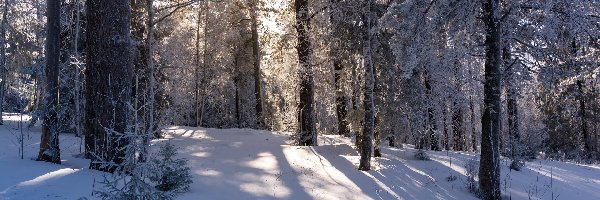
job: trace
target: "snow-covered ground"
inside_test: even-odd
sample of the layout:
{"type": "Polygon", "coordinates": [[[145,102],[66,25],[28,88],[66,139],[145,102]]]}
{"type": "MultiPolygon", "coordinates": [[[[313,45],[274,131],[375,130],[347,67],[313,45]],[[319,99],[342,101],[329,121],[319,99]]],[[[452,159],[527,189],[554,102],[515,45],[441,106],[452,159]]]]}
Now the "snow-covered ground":
{"type": "MultiPolygon", "coordinates": [[[[472,159],[478,159],[476,154],[463,152],[428,152],[432,160],[424,161],[413,159],[413,148],[382,148],[383,157],[373,159],[374,170],[363,172],[357,170],[359,156],[353,148],[349,139],[336,136],[320,136],[320,147],[301,147],[288,145],[289,134],[243,129],[211,129],[184,127],[166,127],[167,138],[179,148],[179,155],[188,159],[194,177],[190,192],[183,195],[178,199],[360,199],[477,199],[466,190],[465,164],[472,159]],[[449,181],[449,176],[455,176],[457,180],[449,181]]],[[[4,115],[5,125],[0,126],[0,199],[96,199],[92,194],[93,188],[98,186],[97,181],[102,180],[103,173],[87,169],[88,160],[76,158],[80,153],[81,139],[69,134],[61,134],[62,165],[33,161],[39,147],[39,126],[28,130],[23,124],[24,144],[24,159],[20,159],[18,137],[22,134],[19,125],[20,116],[14,115],[4,115]]],[[[502,183],[503,195],[516,199],[591,199],[600,199],[600,165],[587,166],[546,160],[537,160],[527,163],[525,168],[518,172],[508,170],[508,160],[502,163],[502,183]]],[[[153,141],[155,145],[167,139],[153,141]]]]}

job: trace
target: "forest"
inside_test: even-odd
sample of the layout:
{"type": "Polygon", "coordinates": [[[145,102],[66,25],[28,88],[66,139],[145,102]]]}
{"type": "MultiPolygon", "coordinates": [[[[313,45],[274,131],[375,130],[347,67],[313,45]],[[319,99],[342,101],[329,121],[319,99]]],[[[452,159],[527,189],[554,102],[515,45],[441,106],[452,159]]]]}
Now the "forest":
{"type": "Polygon", "coordinates": [[[0,199],[368,199],[600,199],[600,74],[600,1],[590,0],[249,0],[0,0],[0,148],[0,199]]]}

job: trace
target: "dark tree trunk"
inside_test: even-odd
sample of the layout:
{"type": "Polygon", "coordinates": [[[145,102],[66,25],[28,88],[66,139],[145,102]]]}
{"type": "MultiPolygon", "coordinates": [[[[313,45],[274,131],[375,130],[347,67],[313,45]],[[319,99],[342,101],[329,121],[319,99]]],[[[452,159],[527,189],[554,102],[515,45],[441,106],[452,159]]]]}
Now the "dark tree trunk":
{"type": "Polygon", "coordinates": [[[308,0],[295,0],[296,26],[298,37],[298,41],[297,50],[300,67],[300,101],[298,105],[299,135],[299,140],[298,144],[302,146],[317,146],[317,136],[315,123],[314,104],[314,88],[312,67],[310,61],[310,57],[311,45],[309,39],[309,17],[308,0]]]}
{"type": "Polygon", "coordinates": [[[512,159],[518,159],[518,150],[517,146],[520,142],[519,124],[518,111],[518,90],[514,83],[516,74],[513,65],[510,61],[510,52],[508,47],[504,47],[502,51],[506,74],[506,90],[507,112],[507,119],[508,127],[509,143],[510,153],[508,156],[512,159]]]}
{"type": "Polygon", "coordinates": [[[484,110],[482,119],[481,151],[479,173],[479,181],[480,191],[483,199],[488,200],[497,200],[501,198],[500,181],[499,137],[501,125],[500,120],[501,107],[500,106],[501,100],[500,96],[501,92],[501,76],[500,67],[502,63],[500,43],[500,34],[498,22],[495,16],[498,12],[499,6],[498,0],[484,0],[482,4],[483,10],[483,19],[485,26],[485,51],[486,55],[485,68],[484,95],[484,110]]]}
{"type": "Polygon", "coordinates": [[[380,144],[381,146],[381,130],[380,126],[381,122],[381,118],[378,116],[376,116],[380,114],[378,114],[375,116],[374,141],[374,154],[373,152],[374,157],[380,157],[382,156],[381,151],[380,144]]]}
{"type": "Polygon", "coordinates": [[[474,152],[478,151],[477,150],[477,135],[479,135],[476,130],[476,126],[475,113],[474,103],[472,99],[472,96],[469,96],[469,106],[470,110],[471,128],[471,150],[474,152]]]}
{"type": "Polygon", "coordinates": [[[518,101],[514,89],[509,89],[507,93],[507,111],[508,117],[507,121],[508,125],[508,134],[510,138],[510,143],[511,153],[509,156],[512,158],[516,158],[518,151],[517,146],[519,143],[520,137],[519,128],[518,105],[518,101]]]}
{"type": "Polygon", "coordinates": [[[255,99],[256,103],[255,107],[257,124],[256,125],[258,129],[264,129],[265,125],[263,113],[263,105],[261,83],[261,63],[260,44],[258,34],[258,0],[252,0],[251,22],[252,42],[253,61],[254,73],[254,87],[255,99]]]}
{"type": "MultiPolygon", "coordinates": [[[[342,86],[342,77],[345,68],[340,58],[340,53],[342,52],[340,48],[343,43],[341,40],[337,40],[331,43],[330,57],[333,61],[334,73],[334,85],[336,110],[336,114],[338,125],[338,135],[342,135],[348,137],[350,137],[349,123],[347,117],[347,99],[344,93],[342,86]]],[[[340,20],[341,20],[335,13],[335,7],[339,0],[330,0],[329,3],[334,6],[329,7],[331,13],[329,17],[330,23],[336,26],[341,23],[340,20]]],[[[342,32],[337,29],[335,29],[330,33],[332,37],[339,37],[340,32],[342,32]]]]}
{"type": "Polygon", "coordinates": [[[85,107],[86,113],[85,129],[86,135],[86,149],[91,155],[90,169],[113,172],[118,164],[122,163],[124,158],[124,147],[129,143],[126,139],[119,137],[119,133],[125,133],[128,122],[129,105],[131,97],[132,65],[130,27],[131,14],[130,1],[112,0],[87,0],[87,7],[87,59],[86,82],[86,105],[94,105],[85,107]],[[116,165],[103,165],[102,162],[111,162],[116,165]]]}
{"type": "Polygon", "coordinates": [[[366,22],[367,24],[365,33],[366,51],[364,54],[365,58],[365,88],[364,99],[365,119],[362,137],[362,147],[360,151],[361,156],[359,166],[359,170],[366,171],[371,170],[371,162],[370,164],[372,150],[373,146],[373,139],[375,124],[374,90],[375,80],[373,63],[372,58],[372,48],[371,44],[372,40],[372,31],[370,30],[372,26],[371,17],[371,12],[372,0],[367,0],[367,5],[366,22]]]}
{"type": "Polygon", "coordinates": [[[209,12],[210,6],[211,1],[204,1],[204,21],[203,42],[204,46],[202,54],[203,59],[202,60],[202,66],[203,72],[202,76],[199,81],[200,81],[200,93],[199,91],[200,97],[200,101],[196,103],[198,103],[199,112],[197,114],[197,125],[198,127],[202,126],[204,113],[205,111],[205,107],[207,103],[208,96],[208,92],[203,88],[207,84],[208,80],[207,76],[205,74],[209,64],[212,57],[209,51],[211,47],[209,46],[211,45],[208,41],[210,34],[209,34],[211,23],[210,16],[211,12],[209,12]]]}
{"type": "Polygon", "coordinates": [[[1,2],[3,2],[3,10],[2,21],[0,25],[0,82],[0,125],[4,124],[3,123],[2,114],[4,111],[4,104],[3,104],[5,96],[5,88],[7,72],[6,61],[7,57],[6,48],[6,34],[8,27],[8,21],[7,17],[9,9],[9,1],[5,0],[1,2]]]}
{"type": "MultiPolygon", "coordinates": [[[[73,123],[75,127],[75,134],[79,137],[83,137],[83,119],[85,118],[83,108],[83,95],[81,89],[83,85],[83,81],[81,77],[83,71],[80,65],[72,64],[75,72],[74,97],[74,110],[73,123]]],[[[82,24],[80,19],[81,15],[81,4],[80,0],[76,0],[74,5],[75,13],[75,35],[73,39],[73,50],[75,59],[80,60],[81,56],[79,45],[81,30],[80,28],[82,24]]],[[[80,150],[81,152],[81,145],[80,150]]]]}
{"type": "Polygon", "coordinates": [[[389,137],[388,138],[388,146],[392,147],[396,147],[396,141],[395,141],[396,139],[394,135],[393,135],[389,137]]]}
{"type": "Polygon", "coordinates": [[[338,134],[340,135],[349,136],[349,131],[347,117],[346,98],[344,94],[343,90],[341,86],[341,75],[343,72],[344,67],[337,58],[334,61],[334,82],[336,97],[336,111],[338,123],[338,134]]]}
{"type": "Polygon", "coordinates": [[[454,106],[453,107],[454,111],[452,115],[453,140],[453,149],[456,151],[462,151],[466,150],[465,147],[465,140],[464,133],[462,125],[463,121],[463,114],[462,110],[457,102],[454,102],[454,106]]]}
{"type": "Polygon", "coordinates": [[[146,124],[146,105],[146,97],[148,87],[146,83],[148,78],[146,71],[148,67],[147,63],[149,55],[147,45],[147,39],[144,34],[147,30],[148,27],[146,23],[148,19],[146,15],[147,6],[146,5],[147,1],[143,0],[130,0],[132,13],[131,24],[131,32],[132,40],[135,41],[133,49],[134,53],[132,58],[133,62],[133,66],[132,87],[133,91],[132,93],[134,109],[137,116],[132,124],[138,124],[139,128],[135,130],[140,134],[143,134],[146,124]]]}
{"type": "Polygon", "coordinates": [[[589,153],[590,151],[589,138],[589,134],[587,128],[586,110],[586,106],[585,95],[583,89],[583,84],[584,84],[582,80],[577,80],[577,84],[579,95],[579,109],[581,120],[581,130],[584,148],[585,153],[589,153]]]}
{"type": "Polygon", "coordinates": [[[428,146],[431,150],[438,151],[440,150],[438,142],[439,142],[437,131],[436,119],[434,115],[434,109],[432,103],[432,87],[430,81],[429,73],[427,69],[425,69],[424,72],[424,83],[429,103],[427,110],[427,132],[425,137],[424,138],[423,144],[424,146],[428,146]]]}
{"type": "Polygon", "coordinates": [[[44,111],[42,131],[39,154],[37,160],[46,161],[59,164],[61,163],[60,157],[58,119],[58,108],[59,76],[60,39],[60,7],[61,1],[55,0],[47,0],[47,27],[46,50],[46,65],[45,72],[46,76],[45,87],[46,93],[44,96],[44,111]]]}
{"type": "Polygon", "coordinates": [[[442,145],[444,149],[444,150],[449,151],[450,149],[450,144],[449,139],[450,141],[448,130],[449,132],[448,127],[446,109],[445,104],[444,107],[442,109],[442,115],[443,121],[442,119],[443,125],[443,136],[442,145]]]}
{"type": "MultiPolygon", "coordinates": [[[[235,93],[235,98],[234,96],[235,104],[235,112],[236,122],[237,128],[242,128],[241,107],[241,102],[239,93],[240,87],[240,82],[241,76],[239,68],[240,63],[239,60],[243,58],[241,58],[244,48],[245,47],[238,47],[238,49],[234,55],[234,67],[234,74],[233,81],[235,93]]],[[[243,35],[243,32],[239,34],[243,35]]]]}
{"type": "MultiPolygon", "coordinates": [[[[234,78],[235,96],[235,110],[236,116],[237,128],[242,128],[242,122],[240,109],[241,105],[240,106],[239,90],[239,82],[240,76],[238,71],[237,74],[235,78],[234,78]]],[[[237,66],[236,67],[237,69],[237,66]]]]}
{"type": "Polygon", "coordinates": [[[195,46],[196,50],[195,55],[194,80],[194,106],[195,122],[192,126],[199,127],[201,123],[199,119],[200,119],[200,77],[201,60],[200,45],[200,41],[201,35],[200,37],[201,23],[201,13],[202,15],[201,9],[198,9],[197,16],[196,29],[197,27],[196,34],[196,41],[195,46]]]}
{"type": "Polygon", "coordinates": [[[364,123],[362,119],[360,122],[359,120],[359,130],[356,130],[355,141],[355,145],[359,153],[360,152],[362,151],[363,143],[363,133],[362,129],[364,128],[364,123]]]}
{"type": "Polygon", "coordinates": [[[156,76],[156,67],[154,63],[154,59],[153,55],[154,49],[154,32],[155,20],[154,22],[155,13],[153,5],[154,0],[146,0],[146,10],[148,18],[146,21],[146,57],[145,55],[147,70],[146,68],[147,84],[148,90],[146,96],[147,101],[146,118],[146,133],[144,145],[148,146],[150,137],[161,138],[162,136],[158,130],[158,124],[155,122],[158,117],[158,112],[156,112],[156,89],[157,85],[156,76]]]}
{"type": "Polygon", "coordinates": [[[352,108],[354,111],[358,110],[359,106],[360,92],[358,92],[360,89],[360,77],[358,77],[358,70],[357,68],[358,64],[354,62],[354,66],[356,67],[352,67],[352,73],[351,71],[352,81],[352,90],[355,90],[351,96],[351,102],[352,108]]]}

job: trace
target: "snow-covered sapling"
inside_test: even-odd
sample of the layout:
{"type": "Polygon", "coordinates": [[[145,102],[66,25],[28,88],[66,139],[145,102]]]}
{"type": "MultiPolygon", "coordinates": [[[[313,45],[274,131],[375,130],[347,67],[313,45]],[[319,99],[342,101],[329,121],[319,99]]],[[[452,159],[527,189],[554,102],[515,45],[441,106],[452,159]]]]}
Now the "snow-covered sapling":
{"type": "Polygon", "coordinates": [[[165,145],[161,146],[157,156],[151,159],[151,167],[150,172],[152,172],[149,176],[150,181],[156,184],[156,189],[165,192],[165,196],[169,196],[174,197],[179,194],[189,191],[189,185],[192,183],[190,169],[187,165],[187,160],[182,158],[174,158],[177,154],[177,149],[169,141],[165,145]]]}

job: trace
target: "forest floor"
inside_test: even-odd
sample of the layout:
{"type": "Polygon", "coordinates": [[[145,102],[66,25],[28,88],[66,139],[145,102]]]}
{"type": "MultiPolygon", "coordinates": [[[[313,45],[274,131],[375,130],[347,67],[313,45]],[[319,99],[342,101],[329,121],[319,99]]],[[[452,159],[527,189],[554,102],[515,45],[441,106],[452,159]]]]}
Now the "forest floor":
{"type": "MultiPolygon", "coordinates": [[[[153,141],[153,147],[168,140],[179,148],[179,156],[187,159],[193,175],[191,190],[177,199],[359,199],[477,199],[468,192],[465,166],[470,162],[478,165],[478,154],[466,152],[428,152],[431,160],[425,161],[414,159],[415,150],[408,144],[401,148],[382,147],[383,157],[373,159],[373,170],[366,172],[357,170],[359,157],[350,139],[338,136],[320,136],[318,147],[290,146],[289,133],[283,133],[245,129],[211,129],[173,126],[164,128],[167,138],[153,141]]],[[[20,115],[5,114],[5,125],[0,126],[0,200],[19,199],[27,200],[38,199],[96,199],[92,192],[101,188],[98,183],[107,174],[87,169],[90,160],[80,159],[81,139],[70,134],[62,134],[60,138],[62,165],[34,161],[39,147],[40,129],[38,125],[28,129],[25,121],[22,130],[19,125],[20,115]],[[24,135],[24,159],[19,158],[21,129],[24,135]]],[[[502,160],[502,192],[506,199],[600,199],[600,165],[585,165],[537,159],[527,163],[521,171],[509,171],[507,158],[502,160]]]]}

